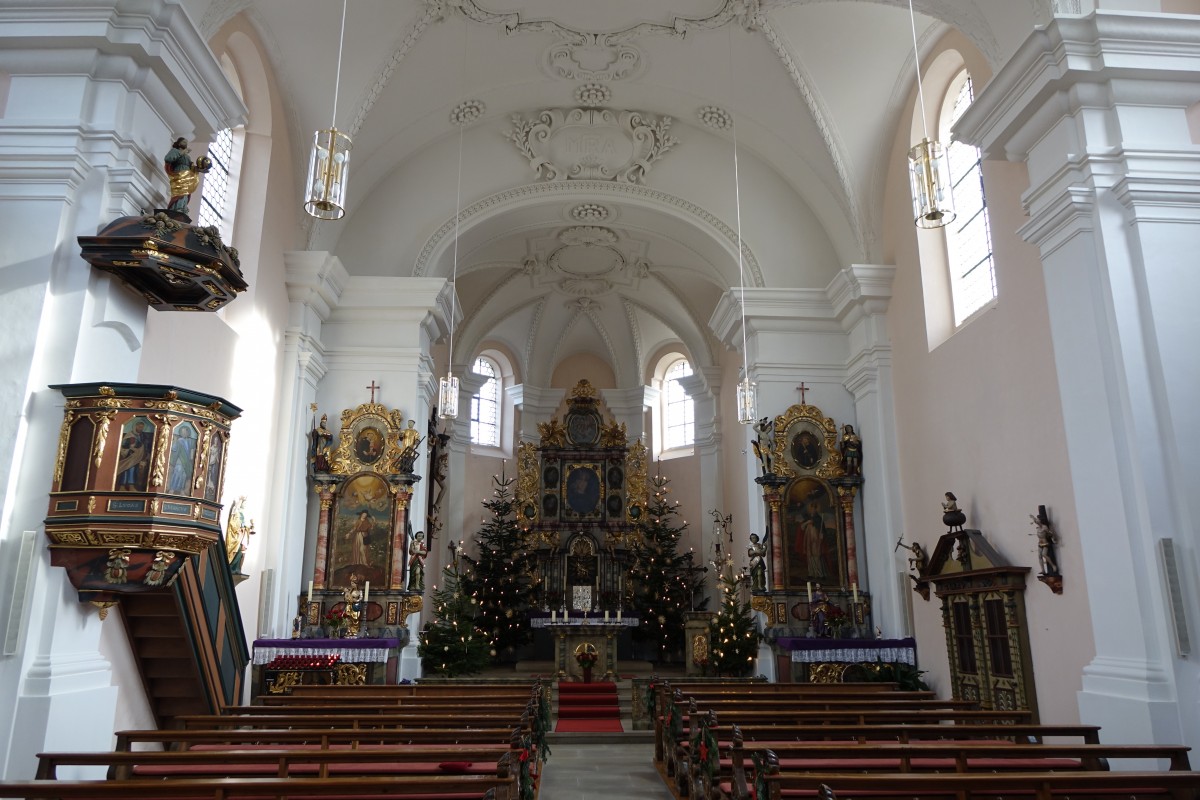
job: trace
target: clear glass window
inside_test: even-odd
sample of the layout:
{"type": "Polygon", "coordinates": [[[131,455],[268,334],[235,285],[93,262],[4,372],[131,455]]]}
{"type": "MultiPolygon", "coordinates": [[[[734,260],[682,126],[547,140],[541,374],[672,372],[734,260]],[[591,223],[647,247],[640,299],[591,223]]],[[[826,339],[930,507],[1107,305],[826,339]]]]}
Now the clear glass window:
{"type": "Polygon", "coordinates": [[[478,357],[472,367],[472,371],[477,374],[487,376],[488,380],[481,386],[477,394],[472,397],[471,406],[470,436],[472,443],[488,446],[499,447],[500,382],[496,365],[488,358],[478,357]]]}
{"type": "Polygon", "coordinates": [[[694,442],[695,436],[694,403],[679,383],[679,379],[691,375],[692,370],[688,361],[681,359],[672,364],[667,370],[664,376],[663,395],[663,450],[691,446],[694,442]]]}
{"type": "MultiPolygon", "coordinates": [[[[992,302],[997,297],[989,219],[983,183],[981,154],[977,147],[953,140],[947,148],[952,184],[951,190],[957,218],[946,227],[947,245],[954,319],[954,326],[959,326],[972,315],[992,302]]],[[[953,125],[973,101],[972,79],[964,73],[964,79],[954,98],[946,128],[953,125]]]]}

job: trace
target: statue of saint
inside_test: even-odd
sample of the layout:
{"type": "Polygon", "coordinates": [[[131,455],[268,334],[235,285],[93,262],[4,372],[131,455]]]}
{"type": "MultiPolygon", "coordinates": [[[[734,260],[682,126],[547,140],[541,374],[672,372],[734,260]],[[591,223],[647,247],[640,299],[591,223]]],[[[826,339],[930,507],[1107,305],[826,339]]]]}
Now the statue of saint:
{"type": "Polygon", "coordinates": [[[195,162],[192,161],[188,152],[189,146],[187,139],[179,136],[174,142],[171,148],[164,157],[164,168],[169,180],[170,188],[170,198],[168,202],[167,210],[187,214],[190,197],[199,185],[199,176],[211,169],[211,161],[206,157],[202,157],[195,162]]]}
{"type": "Polygon", "coordinates": [[[225,544],[227,560],[232,573],[241,575],[249,537],[255,533],[253,520],[247,520],[245,514],[245,496],[240,496],[231,507],[229,518],[227,523],[225,544]]]}
{"type": "Polygon", "coordinates": [[[350,638],[356,638],[361,630],[362,614],[364,610],[363,592],[359,585],[359,577],[358,573],[352,573],[349,578],[349,584],[343,592],[345,615],[347,626],[347,633],[350,638]]]}
{"type": "Polygon", "coordinates": [[[765,557],[767,552],[766,537],[760,542],[757,534],[751,533],[749,539],[749,545],[747,549],[749,570],[752,591],[766,591],[766,561],[765,557]]]}
{"type": "Polygon", "coordinates": [[[844,468],[848,476],[861,476],[862,451],[861,438],[856,434],[852,425],[846,423],[843,427],[843,436],[840,447],[844,468]]]}
{"type": "Polygon", "coordinates": [[[428,550],[425,543],[425,534],[421,531],[417,531],[413,536],[410,546],[410,552],[408,565],[409,569],[407,585],[408,591],[424,591],[424,582],[425,560],[428,554],[428,550]]]}

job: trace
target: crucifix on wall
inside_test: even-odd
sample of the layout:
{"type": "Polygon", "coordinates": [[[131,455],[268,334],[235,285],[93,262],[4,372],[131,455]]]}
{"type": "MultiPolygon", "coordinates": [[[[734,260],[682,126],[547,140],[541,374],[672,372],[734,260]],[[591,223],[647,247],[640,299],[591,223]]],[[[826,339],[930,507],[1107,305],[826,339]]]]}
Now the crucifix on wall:
{"type": "Polygon", "coordinates": [[[801,404],[806,406],[806,392],[810,390],[810,387],[807,387],[803,381],[797,388],[801,395],[801,404]]]}
{"type": "Polygon", "coordinates": [[[376,391],[382,388],[381,385],[376,384],[375,380],[372,380],[371,384],[363,388],[368,388],[371,393],[371,397],[370,401],[373,405],[375,402],[375,395],[376,391]]]}

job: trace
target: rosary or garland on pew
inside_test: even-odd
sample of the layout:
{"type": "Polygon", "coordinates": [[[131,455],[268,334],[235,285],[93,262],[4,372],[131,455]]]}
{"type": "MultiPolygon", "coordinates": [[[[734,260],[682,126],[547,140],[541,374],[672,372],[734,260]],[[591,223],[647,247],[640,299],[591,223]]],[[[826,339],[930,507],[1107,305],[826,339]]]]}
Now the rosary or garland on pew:
{"type": "MultiPolygon", "coordinates": [[[[693,761],[710,781],[715,775],[718,765],[718,745],[715,735],[706,720],[701,720],[695,727],[695,733],[691,740],[691,750],[693,761]]],[[[766,795],[759,795],[760,798],[766,795]]]]}

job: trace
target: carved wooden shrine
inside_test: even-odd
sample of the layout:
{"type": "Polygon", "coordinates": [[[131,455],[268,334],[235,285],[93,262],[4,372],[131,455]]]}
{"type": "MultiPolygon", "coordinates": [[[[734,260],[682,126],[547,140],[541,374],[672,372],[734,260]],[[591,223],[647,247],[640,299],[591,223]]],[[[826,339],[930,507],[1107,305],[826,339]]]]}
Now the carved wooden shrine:
{"type": "Polygon", "coordinates": [[[940,537],[920,580],[934,584],[934,592],[941,600],[953,694],[954,698],[978,702],[982,708],[992,710],[1031,710],[1037,721],[1037,702],[1024,601],[1026,576],[1031,568],[1013,566],[991,546],[980,531],[968,529],[949,532],[940,537]]]}

